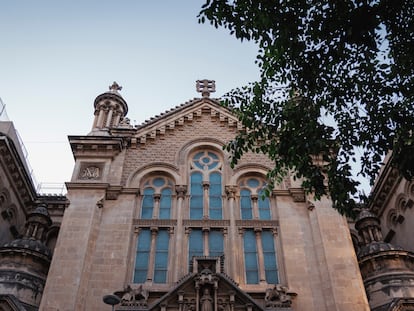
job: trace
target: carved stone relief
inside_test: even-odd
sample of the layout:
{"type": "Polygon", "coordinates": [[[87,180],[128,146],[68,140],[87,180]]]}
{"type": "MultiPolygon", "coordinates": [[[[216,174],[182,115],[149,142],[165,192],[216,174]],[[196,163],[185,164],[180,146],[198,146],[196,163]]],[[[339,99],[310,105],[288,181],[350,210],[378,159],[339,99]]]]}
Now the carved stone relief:
{"type": "Polygon", "coordinates": [[[82,180],[100,180],[102,177],[103,164],[89,163],[83,163],[81,166],[80,172],[78,178],[82,180]]]}

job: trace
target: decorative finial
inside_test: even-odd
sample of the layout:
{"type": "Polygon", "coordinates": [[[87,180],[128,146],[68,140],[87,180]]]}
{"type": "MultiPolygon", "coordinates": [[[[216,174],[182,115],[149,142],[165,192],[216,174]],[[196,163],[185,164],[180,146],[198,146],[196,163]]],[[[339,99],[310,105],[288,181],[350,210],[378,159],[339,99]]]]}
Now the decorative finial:
{"type": "Polygon", "coordinates": [[[210,95],[210,93],[215,92],[215,81],[213,80],[209,80],[206,79],[202,80],[197,80],[196,83],[196,88],[197,92],[200,92],[204,98],[209,97],[210,95]]]}
{"type": "Polygon", "coordinates": [[[114,81],[112,85],[110,87],[109,85],[109,90],[112,91],[116,92],[122,90],[122,86],[118,85],[117,82],[114,81]]]}

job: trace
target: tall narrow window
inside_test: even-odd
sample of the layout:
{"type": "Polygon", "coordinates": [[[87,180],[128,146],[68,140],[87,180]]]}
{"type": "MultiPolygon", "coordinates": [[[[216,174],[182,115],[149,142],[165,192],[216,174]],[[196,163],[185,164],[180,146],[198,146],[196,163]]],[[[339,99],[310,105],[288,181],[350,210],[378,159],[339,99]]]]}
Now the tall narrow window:
{"type": "Polygon", "coordinates": [[[142,229],[139,234],[135,264],[134,279],[134,283],[143,283],[147,280],[153,278],[154,283],[165,283],[167,279],[168,256],[169,242],[169,233],[167,229],[161,229],[156,232],[154,249],[151,249],[151,240],[153,235],[150,229],[142,229]],[[154,260],[152,264],[150,261],[151,256],[153,256],[154,260]]]}
{"type": "Polygon", "coordinates": [[[256,284],[259,282],[259,278],[258,261],[257,256],[256,239],[255,234],[253,230],[246,230],[243,237],[244,239],[244,252],[245,262],[246,284],[256,284]]]}
{"type": "Polygon", "coordinates": [[[190,182],[191,186],[190,191],[190,219],[201,219],[204,217],[211,219],[222,219],[222,173],[221,175],[222,166],[218,155],[210,151],[201,151],[194,155],[190,164],[190,168],[192,172],[190,178],[190,182]]]}
{"type": "Polygon", "coordinates": [[[223,234],[222,230],[215,229],[208,231],[203,231],[197,228],[191,229],[191,231],[189,238],[189,260],[190,262],[193,256],[203,256],[205,253],[209,256],[219,256],[223,255],[224,251],[224,243],[223,234]],[[205,244],[206,238],[205,240],[205,235],[207,235],[208,244],[205,244]]]}
{"type": "Polygon", "coordinates": [[[190,219],[202,219],[203,215],[203,191],[202,178],[202,174],[198,172],[196,172],[191,175],[191,186],[190,191],[191,195],[190,202],[190,219]]]}
{"type": "Polygon", "coordinates": [[[141,215],[142,219],[151,219],[153,215],[154,199],[154,189],[152,188],[147,188],[144,190],[144,194],[142,204],[142,213],[141,215]]]}
{"type": "Polygon", "coordinates": [[[270,231],[263,231],[261,236],[262,242],[264,262],[265,268],[266,282],[270,284],[276,284],[279,282],[278,277],[278,273],[276,255],[274,244],[273,233],[270,231]]]}
{"type": "Polygon", "coordinates": [[[241,214],[241,219],[252,219],[252,208],[251,195],[251,191],[247,189],[242,189],[240,192],[240,196],[241,214]]]}
{"type": "Polygon", "coordinates": [[[267,220],[271,219],[270,209],[270,205],[269,198],[264,195],[264,191],[260,190],[258,194],[258,205],[259,215],[259,219],[267,220]]]}
{"type": "Polygon", "coordinates": [[[261,234],[257,236],[255,235],[258,234],[251,229],[246,229],[243,236],[244,244],[245,267],[246,281],[247,284],[255,284],[259,283],[259,270],[261,276],[264,271],[265,281],[269,284],[277,284],[279,280],[278,277],[278,272],[276,254],[274,245],[273,232],[265,230],[259,233],[261,234]],[[263,258],[263,262],[259,262],[258,258],[260,257],[258,252],[261,249],[262,253],[260,254],[263,258]],[[261,248],[257,247],[257,243],[261,243],[261,248]]]}
{"type": "Polygon", "coordinates": [[[221,231],[217,230],[213,230],[209,232],[209,256],[219,256],[223,255],[224,250],[223,243],[223,234],[221,231]]]}
{"type": "Polygon", "coordinates": [[[166,282],[168,262],[169,235],[168,230],[160,230],[157,235],[156,246],[155,256],[154,277],[154,283],[164,283],[166,282]]]}
{"type": "Polygon", "coordinates": [[[192,229],[189,238],[189,259],[190,261],[192,257],[197,256],[203,256],[204,252],[203,249],[203,241],[202,230],[200,229],[192,229]]]}
{"type": "Polygon", "coordinates": [[[161,191],[160,206],[160,211],[159,218],[162,219],[170,219],[171,217],[170,212],[171,214],[171,198],[172,192],[171,188],[165,188],[161,191]]]}
{"type": "Polygon", "coordinates": [[[212,219],[222,219],[222,189],[221,174],[217,172],[214,172],[210,174],[210,178],[209,201],[209,218],[212,219]]]}
{"type": "Polygon", "coordinates": [[[135,265],[134,283],[144,283],[147,278],[149,260],[151,241],[151,233],[149,229],[144,229],[139,233],[135,265]]]}

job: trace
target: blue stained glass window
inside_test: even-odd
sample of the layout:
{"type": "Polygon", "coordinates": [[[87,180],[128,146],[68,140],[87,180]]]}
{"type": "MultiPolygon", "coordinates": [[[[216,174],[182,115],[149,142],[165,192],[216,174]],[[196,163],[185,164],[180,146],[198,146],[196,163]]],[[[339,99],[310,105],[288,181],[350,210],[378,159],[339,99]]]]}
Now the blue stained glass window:
{"type": "Polygon", "coordinates": [[[145,229],[140,232],[138,237],[138,241],[135,265],[134,279],[134,283],[144,283],[147,278],[148,266],[150,250],[151,238],[151,233],[149,229],[145,229]]]}
{"type": "Polygon", "coordinates": [[[208,152],[208,157],[209,155],[212,159],[217,160],[219,159],[217,155],[211,152],[208,152]]]}
{"type": "Polygon", "coordinates": [[[154,274],[154,283],[166,283],[168,263],[168,258],[169,238],[169,234],[167,230],[159,230],[157,234],[156,243],[155,259],[154,274]]]}
{"type": "Polygon", "coordinates": [[[194,172],[191,176],[191,184],[190,195],[191,193],[190,202],[190,219],[202,219],[203,215],[203,195],[202,174],[199,172],[194,172]]]}
{"type": "Polygon", "coordinates": [[[144,219],[151,219],[153,215],[154,197],[153,198],[154,191],[155,190],[151,188],[147,188],[144,190],[144,194],[142,204],[141,218],[144,219]]]}
{"type": "Polygon", "coordinates": [[[258,179],[254,178],[251,178],[247,180],[247,185],[252,188],[256,188],[258,187],[260,183],[258,179]]]}
{"type": "Polygon", "coordinates": [[[268,231],[263,231],[261,236],[264,259],[266,281],[270,284],[276,284],[279,282],[278,277],[278,273],[276,255],[273,236],[272,232],[268,231]]]}
{"type": "Polygon", "coordinates": [[[258,195],[258,204],[259,214],[259,218],[263,220],[267,220],[271,219],[270,206],[269,198],[267,197],[263,197],[264,193],[264,191],[260,191],[258,195]]]}
{"type": "Polygon", "coordinates": [[[244,219],[252,219],[252,209],[251,194],[250,190],[246,189],[242,189],[240,192],[240,200],[241,214],[241,218],[244,219]]]}
{"type": "Polygon", "coordinates": [[[224,253],[223,238],[223,234],[221,231],[217,230],[213,230],[209,232],[209,256],[220,256],[224,253]]]}
{"type": "Polygon", "coordinates": [[[204,245],[203,241],[202,230],[200,229],[192,229],[189,238],[189,261],[191,261],[192,257],[195,256],[203,256],[203,249],[204,249],[203,245],[204,245]]]}
{"type": "Polygon", "coordinates": [[[166,188],[161,191],[160,207],[159,218],[162,219],[170,219],[171,204],[172,200],[171,199],[172,191],[170,188],[166,188]]]}
{"type": "Polygon", "coordinates": [[[193,157],[194,161],[198,161],[204,154],[204,152],[199,152],[193,157]]]}
{"type": "Polygon", "coordinates": [[[160,187],[164,185],[165,184],[165,180],[162,178],[155,178],[153,181],[153,185],[157,187],[160,187]]]}
{"type": "Polygon", "coordinates": [[[212,219],[222,219],[222,187],[221,174],[217,172],[214,172],[210,174],[209,200],[209,218],[212,219]]]}
{"type": "Polygon", "coordinates": [[[246,283],[249,284],[256,284],[259,282],[258,267],[257,255],[256,240],[255,234],[253,230],[246,230],[243,236],[244,242],[244,253],[245,261],[246,283]]]}

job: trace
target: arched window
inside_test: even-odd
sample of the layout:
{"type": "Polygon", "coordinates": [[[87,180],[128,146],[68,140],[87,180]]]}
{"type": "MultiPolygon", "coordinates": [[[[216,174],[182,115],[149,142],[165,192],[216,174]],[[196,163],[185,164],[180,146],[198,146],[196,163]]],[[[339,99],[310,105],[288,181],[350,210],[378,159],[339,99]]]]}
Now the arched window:
{"type": "Polygon", "coordinates": [[[222,219],[222,167],[220,160],[217,154],[211,151],[200,151],[193,156],[190,165],[191,174],[190,177],[190,219],[201,219],[205,218],[212,219],[222,219]]]}
{"type": "Polygon", "coordinates": [[[153,177],[148,179],[144,185],[143,195],[141,209],[141,219],[150,219],[154,218],[163,219],[171,219],[172,192],[172,182],[168,178],[164,177],[153,177]]]}
{"type": "Polygon", "coordinates": [[[190,202],[190,219],[202,219],[203,215],[203,193],[202,174],[199,172],[195,172],[191,174],[190,195],[191,193],[190,202]]]}
{"type": "Polygon", "coordinates": [[[270,220],[271,216],[270,201],[268,197],[264,195],[264,189],[266,186],[266,182],[262,179],[254,177],[249,177],[244,179],[240,183],[240,211],[241,219],[253,219],[270,220]]]}
{"type": "Polygon", "coordinates": [[[145,188],[144,190],[144,194],[142,204],[142,209],[141,218],[144,219],[151,219],[153,215],[154,199],[154,189],[152,188],[145,188]]]}

